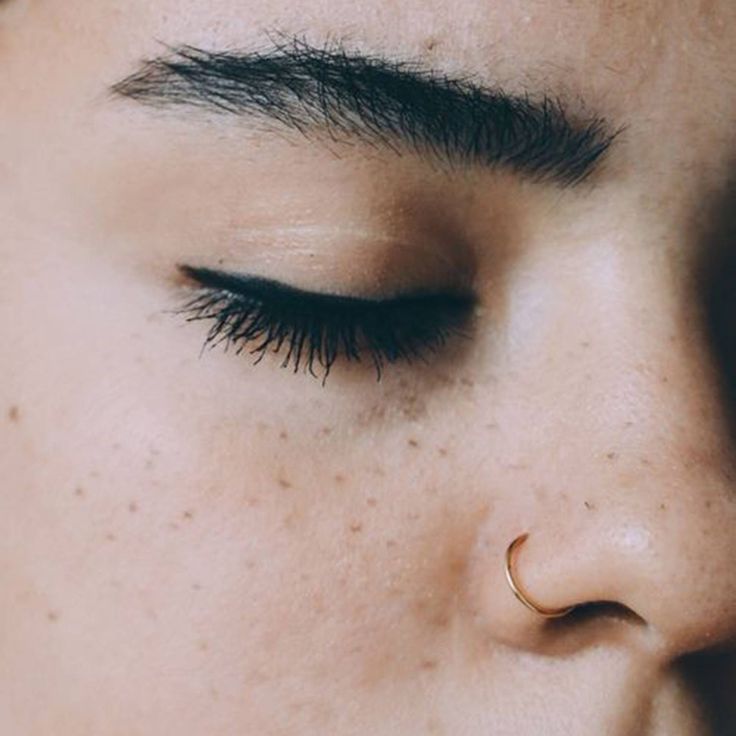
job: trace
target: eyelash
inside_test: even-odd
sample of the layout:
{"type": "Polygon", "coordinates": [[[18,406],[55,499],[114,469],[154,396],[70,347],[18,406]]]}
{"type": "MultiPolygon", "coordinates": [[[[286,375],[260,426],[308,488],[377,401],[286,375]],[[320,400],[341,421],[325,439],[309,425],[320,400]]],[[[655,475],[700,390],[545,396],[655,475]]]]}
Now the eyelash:
{"type": "Polygon", "coordinates": [[[449,294],[415,294],[384,300],[374,300],[309,292],[266,279],[179,264],[179,270],[202,287],[175,313],[187,315],[186,321],[213,321],[201,350],[214,347],[224,341],[226,351],[232,344],[239,355],[250,344],[250,354],[258,356],[253,363],[259,363],[269,351],[276,355],[286,349],[281,368],[292,366],[295,374],[301,367],[317,379],[316,366],[322,368],[322,384],[326,381],[332,367],[339,359],[360,363],[369,355],[379,381],[386,365],[403,361],[410,363],[417,359],[426,362],[427,353],[436,353],[452,335],[467,337],[465,330],[474,302],[472,297],[449,294]]]}

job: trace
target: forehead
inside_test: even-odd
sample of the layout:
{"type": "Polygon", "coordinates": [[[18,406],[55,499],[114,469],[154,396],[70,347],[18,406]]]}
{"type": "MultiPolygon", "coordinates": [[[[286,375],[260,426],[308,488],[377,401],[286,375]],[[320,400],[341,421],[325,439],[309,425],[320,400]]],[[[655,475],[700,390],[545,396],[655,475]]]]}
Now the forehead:
{"type": "Polygon", "coordinates": [[[129,0],[123,12],[118,0],[76,0],[70,3],[39,3],[45,15],[65,21],[84,28],[84,34],[74,36],[74,43],[88,42],[109,48],[110,40],[124,39],[133,58],[161,53],[160,40],[170,44],[189,43],[205,47],[247,47],[264,43],[268,33],[298,34],[316,45],[331,40],[351,43],[363,51],[427,61],[452,74],[470,74],[515,91],[533,91],[541,86],[561,95],[579,96],[595,104],[630,111],[648,103],[661,104],[674,96],[713,93],[713,104],[721,104],[736,85],[736,4],[731,0],[538,0],[336,0],[210,0],[129,0]]]}
{"type": "Polygon", "coordinates": [[[467,76],[514,93],[545,93],[579,102],[626,128],[629,161],[655,160],[686,167],[715,168],[702,158],[733,160],[736,107],[736,4],[731,0],[453,0],[251,0],[132,0],[122,5],[116,0],[75,0],[69,3],[31,3],[31,20],[37,19],[45,37],[17,40],[26,49],[24,67],[41,66],[40,79],[61,75],[55,94],[75,95],[74,85],[104,85],[130,72],[139,60],[162,53],[162,42],[176,46],[183,43],[209,49],[262,48],[274,34],[297,35],[315,46],[337,41],[359,52],[417,61],[451,75],[467,76]],[[66,63],[47,70],[33,49],[45,48],[57,58],[60,45],[66,63]]]}
{"type": "Polygon", "coordinates": [[[300,0],[208,0],[130,0],[122,13],[116,0],[77,0],[48,11],[63,16],[84,17],[105,27],[105,36],[118,33],[172,42],[185,41],[206,45],[239,46],[261,42],[265,31],[278,31],[324,39],[350,40],[370,49],[413,56],[433,57],[452,70],[512,78],[528,75],[600,83],[607,73],[641,79],[655,74],[660,60],[674,61],[673,55],[685,62],[693,56],[720,64],[734,63],[730,49],[736,36],[736,5],[730,0],[588,0],[409,0],[300,0]],[[74,12],[73,6],[83,6],[84,13],[74,12]]]}

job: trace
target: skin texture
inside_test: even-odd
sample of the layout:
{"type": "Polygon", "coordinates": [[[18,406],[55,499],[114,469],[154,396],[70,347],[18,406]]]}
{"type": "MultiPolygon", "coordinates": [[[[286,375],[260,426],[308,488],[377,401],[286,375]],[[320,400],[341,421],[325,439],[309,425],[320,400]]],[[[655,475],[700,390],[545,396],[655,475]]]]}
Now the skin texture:
{"type": "Polygon", "coordinates": [[[704,273],[721,274],[733,241],[733,164],[736,151],[736,5],[730,0],[668,2],[416,0],[337,1],[7,0],[0,4],[0,376],[0,733],[28,736],[379,734],[669,736],[733,733],[736,680],[736,474],[729,364],[709,339],[704,273]],[[403,58],[521,92],[551,91],[626,126],[600,171],[582,186],[565,192],[506,173],[445,171],[416,157],[355,146],[335,151],[293,135],[265,135],[243,123],[203,121],[188,113],[158,114],[105,92],[165,43],[229,49],[259,46],[272,29],[403,58]],[[369,365],[335,366],[327,384],[217,349],[198,357],[207,327],[171,314],[188,290],[174,267],[181,262],[258,273],[309,289],[367,293],[413,286],[449,287],[469,269],[479,302],[471,339],[452,341],[426,364],[392,366],[378,383],[369,365]],[[525,588],[549,607],[610,601],[551,623],[526,610],[512,596],[503,577],[504,549],[521,532],[531,533],[517,560],[525,588]]]}

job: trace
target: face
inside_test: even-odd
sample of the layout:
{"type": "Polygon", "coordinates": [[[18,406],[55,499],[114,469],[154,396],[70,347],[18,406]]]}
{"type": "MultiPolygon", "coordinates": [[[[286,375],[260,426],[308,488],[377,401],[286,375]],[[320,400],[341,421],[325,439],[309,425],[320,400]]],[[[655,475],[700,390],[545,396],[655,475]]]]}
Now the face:
{"type": "Polygon", "coordinates": [[[736,8],[730,0],[628,2],[373,0],[367,4],[244,0],[187,1],[7,0],[0,4],[0,213],[2,380],[0,559],[0,731],[21,734],[353,734],[567,734],[732,734],[736,621],[736,516],[732,385],[736,304],[729,298],[736,104],[736,8]],[[540,606],[577,608],[552,620],[523,607],[506,584],[503,555],[522,533],[530,534],[513,559],[516,580],[540,606]]]}

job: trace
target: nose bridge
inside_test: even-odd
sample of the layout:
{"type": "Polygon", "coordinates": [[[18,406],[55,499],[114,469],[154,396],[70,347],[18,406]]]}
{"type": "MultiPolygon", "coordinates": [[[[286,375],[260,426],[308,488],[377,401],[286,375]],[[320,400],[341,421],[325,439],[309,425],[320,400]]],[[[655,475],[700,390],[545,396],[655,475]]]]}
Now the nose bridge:
{"type": "Polygon", "coordinates": [[[574,436],[584,433],[587,444],[597,438],[613,452],[631,437],[642,451],[650,444],[658,453],[677,446],[678,457],[684,446],[699,448],[700,454],[723,443],[726,419],[720,395],[718,370],[707,340],[697,296],[688,287],[687,273],[676,267],[675,247],[650,250],[602,242],[560,254],[547,253],[523,271],[522,282],[511,289],[505,360],[511,380],[506,387],[512,413],[529,412],[529,425],[544,428],[544,436],[564,428],[574,436]]]}
{"type": "MultiPolygon", "coordinates": [[[[500,409],[500,423],[529,429],[515,435],[510,454],[521,451],[535,459],[528,483],[546,491],[530,499],[505,537],[528,531],[530,536],[521,564],[526,587],[545,605],[557,607],[607,601],[623,605],[645,621],[662,650],[673,656],[721,643],[736,636],[736,509],[733,458],[713,360],[697,318],[697,304],[688,309],[688,296],[669,267],[655,256],[592,249],[574,264],[545,264],[542,297],[528,309],[521,337],[512,335],[510,382],[503,394],[511,397],[500,409]]],[[[508,600],[500,605],[515,640],[542,624],[508,600]]],[[[532,294],[537,274],[527,271],[532,294]]]]}

